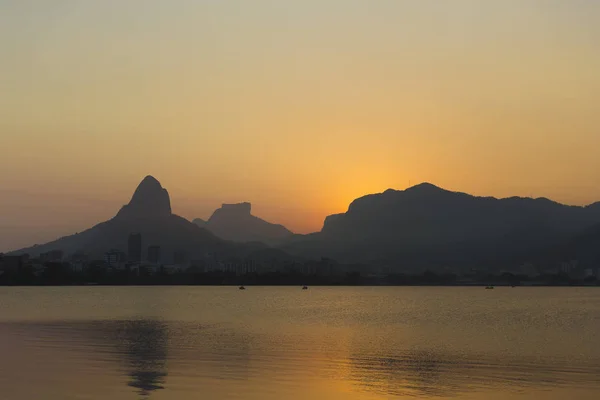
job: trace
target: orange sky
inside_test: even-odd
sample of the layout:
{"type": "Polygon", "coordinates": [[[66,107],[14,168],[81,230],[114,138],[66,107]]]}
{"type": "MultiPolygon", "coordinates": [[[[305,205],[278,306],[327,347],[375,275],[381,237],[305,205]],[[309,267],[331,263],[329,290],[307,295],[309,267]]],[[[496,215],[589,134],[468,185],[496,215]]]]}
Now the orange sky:
{"type": "Polygon", "coordinates": [[[145,175],[154,174],[171,193],[174,211],[188,218],[206,217],[223,202],[252,201],[256,215],[303,233],[320,229],[325,215],[344,211],[351,200],[365,194],[427,181],[447,188],[480,195],[548,197],[574,205],[600,200],[600,51],[600,3],[585,0],[421,1],[308,0],[300,2],[258,1],[107,1],[98,2],[13,0],[0,4],[0,184],[0,252],[82,229],[114,215],[145,175]]]}

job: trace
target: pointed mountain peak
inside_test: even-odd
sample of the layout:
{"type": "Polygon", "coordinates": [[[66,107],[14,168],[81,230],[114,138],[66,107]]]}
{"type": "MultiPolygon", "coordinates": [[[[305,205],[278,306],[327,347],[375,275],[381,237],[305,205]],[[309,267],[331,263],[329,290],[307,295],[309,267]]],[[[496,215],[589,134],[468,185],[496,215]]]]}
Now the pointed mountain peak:
{"type": "Polygon", "coordinates": [[[164,189],[158,180],[152,176],[146,176],[137,187],[128,205],[124,206],[118,215],[130,215],[142,217],[162,216],[171,214],[170,198],[166,189],[164,189]]]}

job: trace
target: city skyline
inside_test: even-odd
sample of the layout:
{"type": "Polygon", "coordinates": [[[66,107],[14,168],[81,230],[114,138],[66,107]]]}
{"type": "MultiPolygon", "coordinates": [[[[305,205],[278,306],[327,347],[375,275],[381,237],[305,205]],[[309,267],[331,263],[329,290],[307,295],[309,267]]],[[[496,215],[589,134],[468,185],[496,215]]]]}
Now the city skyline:
{"type": "Polygon", "coordinates": [[[319,230],[326,216],[344,211],[354,198],[392,188],[401,189],[423,182],[476,195],[546,197],[567,204],[584,205],[600,200],[599,124],[600,58],[598,52],[600,4],[587,1],[511,1],[488,3],[466,0],[445,4],[432,1],[409,2],[311,1],[282,5],[267,0],[250,3],[194,2],[180,0],[172,2],[149,1],[78,3],[67,1],[0,1],[0,48],[4,49],[0,98],[0,133],[5,151],[0,162],[0,250],[8,250],[73,233],[113,216],[142,176],[153,174],[171,191],[174,212],[189,219],[206,218],[223,203],[252,202],[256,215],[302,234],[319,230]]]}

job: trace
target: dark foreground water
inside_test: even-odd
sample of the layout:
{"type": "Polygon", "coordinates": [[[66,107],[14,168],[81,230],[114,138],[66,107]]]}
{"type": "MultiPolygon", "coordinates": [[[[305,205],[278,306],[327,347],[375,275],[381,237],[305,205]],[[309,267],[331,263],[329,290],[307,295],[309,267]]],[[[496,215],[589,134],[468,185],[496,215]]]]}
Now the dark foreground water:
{"type": "Polygon", "coordinates": [[[232,287],[61,287],[53,288],[0,288],[0,400],[124,399],[374,399],[417,398],[506,399],[600,399],[600,289],[592,288],[415,288],[335,288],[313,287],[304,292],[297,287],[250,287],[245,292],[232,287]]]}

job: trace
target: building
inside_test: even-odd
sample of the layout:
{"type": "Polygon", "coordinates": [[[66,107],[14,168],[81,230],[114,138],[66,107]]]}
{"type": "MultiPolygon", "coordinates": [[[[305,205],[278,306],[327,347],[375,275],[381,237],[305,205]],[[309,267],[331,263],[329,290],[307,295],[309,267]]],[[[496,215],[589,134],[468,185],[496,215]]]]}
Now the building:
{"type": "Polygon", "coordinates": [[[138,274],[149,275],[154,275],[158,273],[159,272],[161,267],[157,264],[141,264],[138,268],[138,274]]]}
{"type": "Polygon", "coordinates": [[[595,272],[592,268],[588,268],[583,271],[584,273],[584,278],[596,278],[595,272]]]}
{"type": "Polygon", "coordinates": [[[86,269],[86,267],[89,263],[90,260],[88,255],[80,251],[78,251],[74,253],[69,257],[69,262],[71,263],[72,269],[75,272],[81,272],[86,269]]]}
{"type": "Polygon", "coordinates": [[[239,276],[254,273],[256,273],[256,266],[254,262],[250,260],[237,259],[233,259],[225,262],[225,271],[227,272],[234,273],[239,276]]]}
{"type": "Polygon", "coordinates": [[[63,259],[63,251],[59,250],[53,250],[45,253],[41,253],[39,258],[42,263],[49,262],[61,262],[63,259]]]}
{"type": "Polygon", "coordinates": [[[578,261],[574,260],[573,261],[561,263],[559,270],[559,272],[567,275],[571,275],[574,272],[578,265],[578,261]]]}
{"type": "Polygon", "coordinates": [[[71,263],[71,267],[72,271],[77,272],[83,272],[85,269],[87,265],[87,263],[82,261],[72,261],[71,263]]]}
{"type": "Polygon", "coordinates": [[[172,275],[177,273],[181,273],[186,271],[186,268],[180,265],[165,265],[167,266],[162,266],[162,271],[168,275],[172,275]]]}
{"type": "Polygon", "coordinates": [[[73,262],[77,261],[84,262],[89,262],[90,258],[90,256],[84,252],[78,251],[69,256],[69,261],[73,262]]]}
{"type": "Polygon", "coordinates": [[[104,260],[109,267],[113,268],[117,268],[124,264],[126,261],[126,257],[125,253],[117,250],[112,250],[110,251],[105,253],[104,258],[104,260]]]}
{"type": "Polygon", "coordinates": [[[139,264],[142,260],[142,239],[141,234],[137,233],[135,234],[130,234],[128,240],[128,262],[139,264]]]}
{"type": "Polygon", "coordinates": [[[154,245],[148,247],[148,262],[154,264],[158,264],[160,263],[161,255],[160,246],[154,245]]]}
{"type": "Polygon", "coordinates": [[[176,251],[173,256],[174,264],[177,265],[183,265],[185,264],[187,260],[186,253],[181,251],[176,251]]]}
{"type": "Polygon", "coordinates": [[[202,273],[206,273],[215,271],[219,271],[221,270],[219,262],[217,260],[208,258],[197,260],[190,260],[190,266],[195,272],[202,273]]]}

